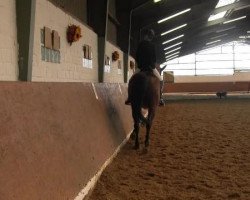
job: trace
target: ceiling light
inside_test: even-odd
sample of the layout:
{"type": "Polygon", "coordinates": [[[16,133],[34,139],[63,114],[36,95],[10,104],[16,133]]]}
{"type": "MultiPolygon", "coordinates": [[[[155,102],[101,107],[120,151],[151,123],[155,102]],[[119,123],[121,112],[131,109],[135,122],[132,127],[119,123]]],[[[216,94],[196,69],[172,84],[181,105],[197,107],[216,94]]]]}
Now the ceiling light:
{"type": "Polygon", "coordinates": [[[162,0],[154,0],[154,3],[160,2],[162,0]]]}
{"type": "Polygon", "coordinates": [[[158,21],[158,23],[161,23],[173,18],[185,13],[191,11],[191,8],[184,10],[175,14],[170,16],[158,21]]]}
{"type": "Polygon", "coordinates": [[[181,47],[179,47],[177,48],[167,52],[165,52],[165,54],[169,54],[176,51],[181,49],[181,47]]]}
{"type": "Polygon", "coordinates": [[[173,45],[163,49],[166,50],[171,49],[171,48],[179,45],[183,43],[184,42],[180,42],[178,43],[173,45]]]}
{"type": "Polygon", "coordinates": [[[209,38],[212,40],[222,37],[226,36],[227,35],[229,34],[225,34],[221,35],[209,38]]]}
{"type": "Polygon", "coordinates": [[[182,25],[170,30],[163,33],[160,35],[162,36],[177,30],[182,28],[188,25],[186,24],[184,24],[182,25]]]}
{"type": "Polygon", "coordinates": [[[222,7],[236,2],[236,0],[219,0],[218,5],[217,3],[216,8],[222,7]]]}
{"type": "Polygon", "coordinates": [[[218,40],[214,41],[206,43],[206,45],[208,45],[216,43],[221,41],[222,40],[218,40]]]}
{"type": "Polygon", "coordinates": [[[231,23],[232,22],[240,20],[246,18],[246,16],[242,16],[242,17],[237,18],[223,22],[223,24],[231,23]]]}
{"type": "Polygon", "coordinates": [[[176,52],[172,54],[165,57],[165,58],[169,58],[175,55],[177,55],[181,52],[176,52]]]}
{"type": "Polygon", "coordinates": [[[250,31],[247,31],[247,33],[250,33],[250,31]]]}
{"type": "Polygon", "coordinates": [[[165,60],[168,61],[173,60],[173,59],[178,57],[178,55],[171,57],[165,60]]]}
{"type": "Polygon", "coordinates": [[[250,36],[239,36],[240,39],[246,39],[250,38],[250,36]]]}
{"type": "Polygon", "coordinates": [[[216,31],[216,33],[220,33],[226,31],[236,28],[236,26],[232,26],[232,27],[227,28],[216,31]]]}
{"type": "Polygon", "coordinates": [[[184,34],[181,35],[166,41],[161,44],[166,44],[178,39],[184,37],[184,34]]]}
{"type": "Polygon", "coordinates": [[[226,15],[227,11],[223,11],[225,12],[221,12],[219,13],[214,15],[210,15],[209,19],[208,20],[208,21],[212,21],[222,18],[226,15]]]}

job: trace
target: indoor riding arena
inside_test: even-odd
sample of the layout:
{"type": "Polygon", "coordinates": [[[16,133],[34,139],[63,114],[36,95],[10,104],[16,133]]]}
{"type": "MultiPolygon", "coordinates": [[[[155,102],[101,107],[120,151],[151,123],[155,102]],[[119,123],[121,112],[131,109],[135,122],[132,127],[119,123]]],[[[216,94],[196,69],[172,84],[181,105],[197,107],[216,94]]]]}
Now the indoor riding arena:
{"type": "Polygon", "coordinates": [[[0,0],[0,176],[0,200],[160,200],[250,200],[250,28],[250,0],[79,0],[0,0]]]}

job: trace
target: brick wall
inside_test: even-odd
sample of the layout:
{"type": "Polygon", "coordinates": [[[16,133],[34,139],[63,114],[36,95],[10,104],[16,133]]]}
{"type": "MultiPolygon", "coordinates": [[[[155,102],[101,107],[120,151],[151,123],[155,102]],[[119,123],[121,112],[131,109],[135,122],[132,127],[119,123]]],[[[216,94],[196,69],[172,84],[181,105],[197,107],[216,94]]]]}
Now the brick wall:
{"type": "Polygon", "coordinates": [[[16,18],[16,13],[15,0],[0,0],[0,80],[15,81],[18,79],[18,74],[17,53],[17,39],[16,18]]]}
{"type": "Polygon", "coordinates": [[[130,61],[133,61],[135,64],[135,59],[131,56],[129,56],[129,60],[128,73],[128,81],[134,73],[135,68],[134,70],[130,68],[130,61]]]}
{"type": "Polygon", "coordinates": [[[36,5],[35,26],[34,48],[33,57],[33,64],[32,81],[59,82],[98,82],[98,64],[97,57],[98,59],[97,50],[98,45],[97,42],[97,35],[89,28],[69,15],[53,4],[46,0],[39,0],[36,5]],[[42,61],[41,54],[41,45],[40,30],[45,26],[53,30],[58,31],[61,39],[61,46],[60,50],[61,58],[61,63],[59,64],[42,61]],[[72,44],[72,46],[69,45],[66,39],[66,29],[69,24],[73,24],[80,25],[82,32],[82,38],[77,42],[72,44]],[[82,52],[84,43],[91,46],[93,55],[93,68],[91,69],[82,67],[83,50],[82,52]]]}
{"type": "Polygon", "coordinates": [[[107,41],[106,46],[106,55],[111,58],[111,66],[110,71],[109,73],[105,72],[104,75],[104,82],[115,83],[123,83],[124,81],[124,69],[123,56],[123,52],[117,47],[111,43],[107,41]],[[119,55],[119,59],[121,63],[121,68],[122,69],[118,70],[118,61],[112,61],[112,54],[114,51],[118,51],[120,56],[119,55]]]}

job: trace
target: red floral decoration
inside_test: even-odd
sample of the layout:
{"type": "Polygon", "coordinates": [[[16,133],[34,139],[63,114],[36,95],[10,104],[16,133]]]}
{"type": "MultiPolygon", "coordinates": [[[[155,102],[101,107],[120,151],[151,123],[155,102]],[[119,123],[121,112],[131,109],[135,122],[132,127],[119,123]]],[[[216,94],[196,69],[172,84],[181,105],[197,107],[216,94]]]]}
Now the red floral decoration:
{"type": "Polygon", "coordinates": [[[119,59],[119,55],[118,51],[114,51],[112,54],[112,59],[113,61],[117,61],[119,59]]]}
{"type": "Polygon", "coordinates": [[[82,37],[81,33],[81,29],[80,26],[73,25],[69,25],[67,31],[67,38],[68,44],[69,42],[71,46],[72,44],[72,43],[77,41],[82,37]]]}

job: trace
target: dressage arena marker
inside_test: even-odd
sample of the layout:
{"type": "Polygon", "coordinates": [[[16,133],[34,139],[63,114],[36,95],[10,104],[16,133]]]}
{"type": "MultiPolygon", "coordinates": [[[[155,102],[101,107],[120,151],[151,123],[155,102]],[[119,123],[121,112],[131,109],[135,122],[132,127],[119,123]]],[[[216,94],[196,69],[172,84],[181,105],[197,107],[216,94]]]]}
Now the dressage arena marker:
{"type": "Polygon", "coordinates": [[[118,147],[111,157],[107,160],[106,161],[100,169],[96,174],[94,177],[92,177],[85,187],[81,190],[77,196],[77,197],[74,198],[74,200],[83,200],[94,187],[96,184],[98,180],[102,173],[109,164],[110,164],[120,151],[122,147],[126,144],[129,139],[131,134],[132,134],[132,130],[118,147]]]}
{"type": "Polygon", "coordinates": [[[92,83],[92,87],[96,98],[98,101],[98,96],[95,88],[94,83],[92,83]]]}
{"type": "Polygon", "coordinates": [[[122,94],[122,92],[120,84],[118,84],[119,86],[120,93],[122,94]]]}

